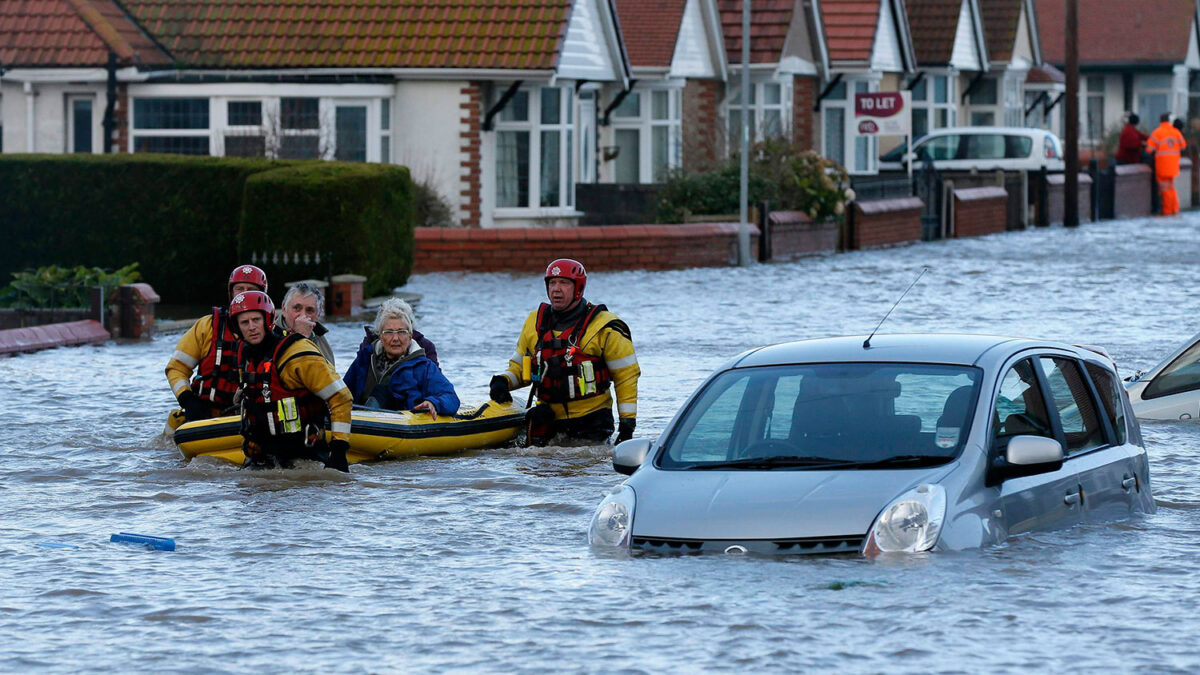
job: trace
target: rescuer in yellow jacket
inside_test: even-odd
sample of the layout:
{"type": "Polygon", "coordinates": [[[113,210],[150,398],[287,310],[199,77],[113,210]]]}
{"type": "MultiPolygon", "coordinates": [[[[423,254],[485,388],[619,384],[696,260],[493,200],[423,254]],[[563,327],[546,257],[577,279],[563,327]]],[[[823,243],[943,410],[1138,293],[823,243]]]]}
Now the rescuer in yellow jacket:
{"type": "Polygon", "coordinates": [[[517,348],[505,371],[493,377],[490,383],[491,400],[502,403],[512,401],[510,391],[532,384],[537,401],[527,414],[527,442],[532,445],[548,445],[557,434],[582,442],[599,443],[607,441],[614,430],[612,412],[613,399],[610,390],[615,390],[619,421],[617,443],[631,438],[636,426],[637,404],[637,383],[640,372],[629,329],[625,323],[603,305],[594,305],[583,299],[587,271],[580,262],[559,258],[546,268],[545,281],[549,300],[528,316],[518,339],[517,348]]]}
{"type": "Polygon", "coordinates": [[[1180,209],[1179,199],[1174,183],[1180,172],[1180,159],[1182,150],[1187,146],[1182,133],[1170,123],[1170,113],[1163,113],[1160,118],[1160,126],[1154,130],[1146,142],[1147,151],[1154,154],[1156,178],[1161,195],[1162,215],[1176,215],[1180,209]]]}
{"type": "Polygon", "coordinates": [[[348,472],[346,455],[351,428],[352,395],[338,374],[312,342],[299,333],[284,334],[274,329],[274,307],[269,297],[260,291],[247,291],[234,297],[228,314],[241,341],[238,357],[240,375],[243,447],[248,465],[257,467],[290,466],[297,458],[323,461],[327,467],[348,472]],[[325,429],[332,433],[332,441],[326,442],[325,429]]]}
{"type": "MultiPolygon", "coordinates": [[[[207,419],[218,416],[233,405],[233,397],[239,387],[237,363],[237,339],[228,316],[228,305],[212,308],[212,313],[197,320],[178,342],[165,370],[167,378],[187,421],[207,419]],[[194,368],[197,376],[192,377],[194,368]]],[[[267,292],[268,280],[264,271],[253,265],[241,265],[233,270],[228,281],[228,301],[241,292],[252,290],[267,292]]],[[[173,424],[181,424],[184,420],[174,420],[173,424]]]]}

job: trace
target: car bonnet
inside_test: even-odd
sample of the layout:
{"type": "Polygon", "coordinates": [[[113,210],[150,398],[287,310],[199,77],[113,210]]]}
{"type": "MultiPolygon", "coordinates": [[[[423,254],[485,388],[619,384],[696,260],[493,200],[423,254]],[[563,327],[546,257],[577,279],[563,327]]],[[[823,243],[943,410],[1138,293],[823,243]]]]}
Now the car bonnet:
{"type": "Polygon", "coordinates": [[[635,536],[712,540],[772,539],[864,535],[880,511],[898,496],[918,484],[939,482],[957,463],[953,462],[944,466],[919,469],[849,470],[828,471],[804,470],[671,471],[653,470],[639,472],[629,482],[636,495],[633,528],[635,536]]]}

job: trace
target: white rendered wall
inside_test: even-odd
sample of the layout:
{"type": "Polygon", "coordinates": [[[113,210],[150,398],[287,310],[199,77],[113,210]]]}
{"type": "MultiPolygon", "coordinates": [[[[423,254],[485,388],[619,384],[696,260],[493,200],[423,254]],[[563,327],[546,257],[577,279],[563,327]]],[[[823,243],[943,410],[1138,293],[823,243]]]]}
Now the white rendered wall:
{"type": "Polygon", "coordinates": [[[468,130],[461,120],[468,112],[459,108],[469,100],[462,92],[467,83],[459,81],[401,81],[396,84],[397,93],[393,103],[393,162],[408,167],[414,181],[426,183],[435,189],[449,204],[456,221],[461,219],[460,208],[463,202],[460,192],[469,188],[465,179],[467,170],[459,164],[469,158],[460,154],[463,141],[459,134],[468,130]]]}
{"type": "Polygon", "coordinates": [[[68,151],[68,96],[86,96],[92,99],[92,152],[98,153],[103,151],[103,135],[102,122],[106,98],[104,85],[92,83],[73,84],[69,83],[32,84],[34,113],[34,127],[33,148],[29,147],[28,97],[23,82],[7,80],[0,83],[0,117],[3,121],[3,148],[5,153],[63,153],[68,151]]]}

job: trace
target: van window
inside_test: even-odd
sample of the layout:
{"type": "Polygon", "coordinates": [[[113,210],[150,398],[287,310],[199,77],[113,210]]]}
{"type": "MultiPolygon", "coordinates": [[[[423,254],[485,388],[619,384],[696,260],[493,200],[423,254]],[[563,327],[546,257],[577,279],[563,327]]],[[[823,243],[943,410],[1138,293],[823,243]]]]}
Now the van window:
{"type": "Polygon", "coordinates": [[[932,138],[918,147],[918,159],[924,159],[927,157],[936,161],[941,160],[952,160],[958,158],[960,139],[960,135],[946,135],[932,138]]]}
{"type": "Polygon", "coordinates": [[[1033,148],[1033,139],[1027,136],[1021,136],[1009,135],[1005,137],[1005,157],[1013,159],[1024,159],[1029,157],[1033,148]]]}
{"type": "Polygon", "coordinates": [[[997,134],[973,134],[967,136],[967,144],[966,159],[1001,159],[1005,157],[1005,143],[1004,136],[997,134]]]}

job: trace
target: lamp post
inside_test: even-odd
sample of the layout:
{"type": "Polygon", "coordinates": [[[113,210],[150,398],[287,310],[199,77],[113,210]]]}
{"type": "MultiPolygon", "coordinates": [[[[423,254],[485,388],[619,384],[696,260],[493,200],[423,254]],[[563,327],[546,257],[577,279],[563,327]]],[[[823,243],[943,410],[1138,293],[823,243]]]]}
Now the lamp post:
{"type": "Polygon", "coordinates": [[[1075,227],[1079,226],[1078,201],[1079,148],[1078,138],[1079,132],[1079,78],[1077,28],[1077,0],[1066,0],[1065,37],[1065,57],[1066,75],[1065,140],[1066,148],[1064,186],[1064,204],[1063,221],[1065,227],[1075,227]]]}
{"type": "Polygon", "coordinates": [[[742,17],[741,70],[741,125],[740,136],[740,217],[738,235],[738,261],[740,266],[750,265],[748,218],[748,165],[750,120],[751,110],[749,106],[750,78],[749,64],[750,0],[743,0],[742,17]]]}

